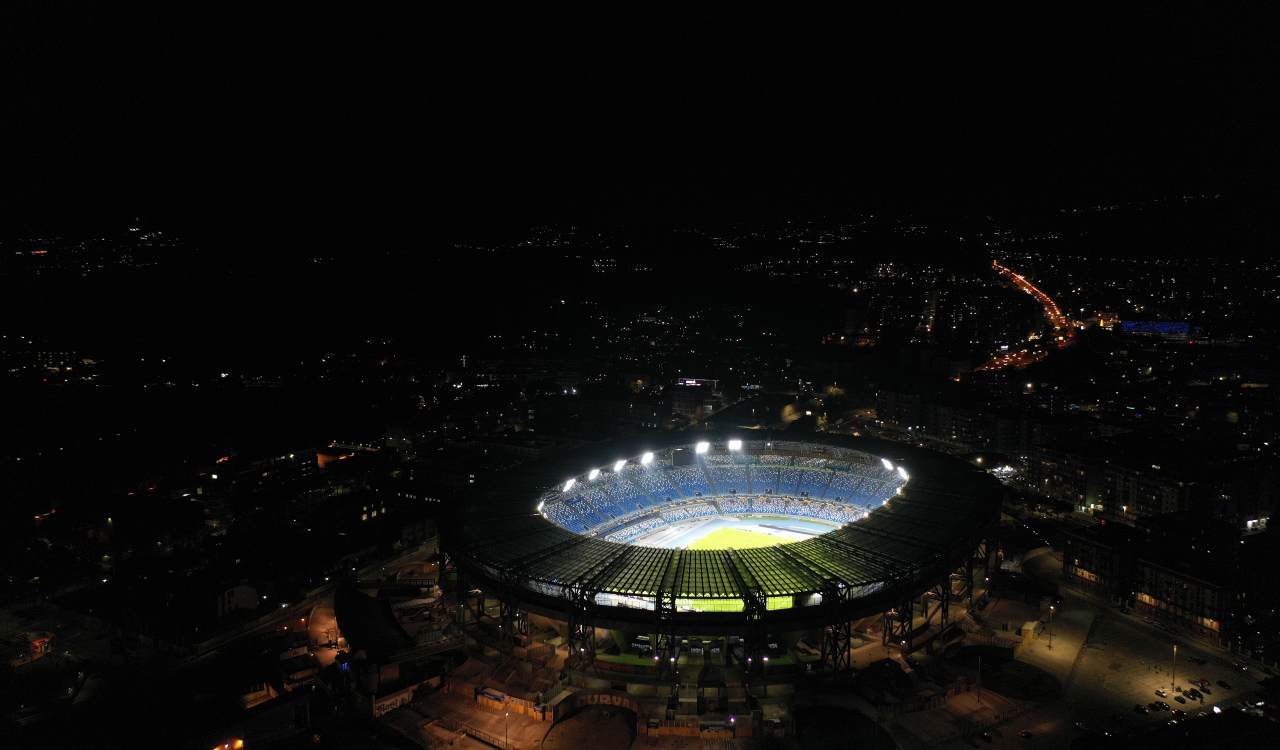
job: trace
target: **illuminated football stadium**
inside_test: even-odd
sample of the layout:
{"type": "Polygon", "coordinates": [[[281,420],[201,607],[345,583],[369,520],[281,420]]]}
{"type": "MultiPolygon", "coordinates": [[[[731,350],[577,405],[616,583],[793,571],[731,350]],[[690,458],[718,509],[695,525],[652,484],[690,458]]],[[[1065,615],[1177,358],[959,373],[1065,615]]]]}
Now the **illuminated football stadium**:
{"type": "Polygon", "coordinates": [[[501,633],[512,639],[527,631],[530,615],[555,623],[564,636],[570,669],[593,670],[603,632],[625,633],[623,647],[659,674],[685,650],[712,651],[749,673],[789,638],[820,643],[821,667],[841,671],[851,667],[852,622],[871,620],[884,643],[907,648],[946,627],[950,602],[972,595],[975,566],[985,567],[987,543],[998,521],[1002,487],[991,476],[958,459],[905,445],[866,438],[819,435],[766,439],[736,434],[676,433],[629,444],[593,449],[518,471],[473,505],[452,555],[467,588],[498,604],[501,633]]]}

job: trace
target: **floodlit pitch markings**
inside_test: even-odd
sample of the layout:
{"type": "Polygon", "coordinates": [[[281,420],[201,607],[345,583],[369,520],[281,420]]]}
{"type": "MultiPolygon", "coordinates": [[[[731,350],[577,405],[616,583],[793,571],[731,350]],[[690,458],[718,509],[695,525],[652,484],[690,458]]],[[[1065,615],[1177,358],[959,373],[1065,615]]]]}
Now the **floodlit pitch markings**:
{"type": "Polygon", "coordinates": [[[688,545],[687,549],[709,550],[730,549],[743,549],[770,546],[778,544],[780,540],[776,537],[756,531],[732,527],[723,527],[715,530],[688,545]]]}

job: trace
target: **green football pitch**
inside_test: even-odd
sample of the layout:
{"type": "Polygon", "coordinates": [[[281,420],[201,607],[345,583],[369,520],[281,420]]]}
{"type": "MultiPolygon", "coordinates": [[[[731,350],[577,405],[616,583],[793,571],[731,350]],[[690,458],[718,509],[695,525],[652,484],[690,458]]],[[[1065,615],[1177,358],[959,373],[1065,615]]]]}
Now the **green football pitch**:
{"type": "Polygon", "coordinates": [[[730,527],[723,527],[717,529],[688,545],[688,549],[700,550],[739,549],[762,547],[775,545],[785,541],[773,536],[759,532],[730,527]]]}

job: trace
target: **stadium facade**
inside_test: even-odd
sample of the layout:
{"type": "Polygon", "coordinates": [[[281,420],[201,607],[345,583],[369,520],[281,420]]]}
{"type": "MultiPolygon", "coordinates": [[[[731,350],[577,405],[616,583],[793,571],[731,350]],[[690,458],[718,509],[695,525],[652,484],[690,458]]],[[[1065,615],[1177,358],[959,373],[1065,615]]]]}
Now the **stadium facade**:
{"type": "Polygon", "coordinates": [[[820,639],[822,667],[840,672],[851,668],[852,622],[879,614],[883,641],[906,648],[947,626],[951,600],[972,596],[974,579],[988,565],[1003,492],[997,480],[961,459],[882,440],[818,434],[763,439],[758,433],[672,433],[589,449],[512,473],[468,505],[460,536],[450,548],[464,590],[479,589],[500,604],[500,631],[509,642],[527,629],[530,612],[557,623],[567,640],[569,669],[592,669],[601,628],[642,636],[654,669],[660,676],[692,638],[714,638],[723,659],[750,672],[761,669],[770,644],[785,634],[813,633],[820,639]],[[629,543],[663,526],[700,518],[743,515],[816,520],[832,530],[795,541],[745,549],[680,549],[629,543]]]}

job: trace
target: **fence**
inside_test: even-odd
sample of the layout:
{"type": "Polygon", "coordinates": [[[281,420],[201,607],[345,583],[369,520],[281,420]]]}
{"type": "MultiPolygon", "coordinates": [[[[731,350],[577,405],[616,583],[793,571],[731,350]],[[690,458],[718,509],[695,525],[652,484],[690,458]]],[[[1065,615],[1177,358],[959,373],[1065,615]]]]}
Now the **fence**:
{"type": "Polygon", "coordinates": [[[463,734],[500,750],[511,750],[512,746],[507,739],[450,718],[441,717],[434,722],[438,725],[451,732],[463,734]]]}

